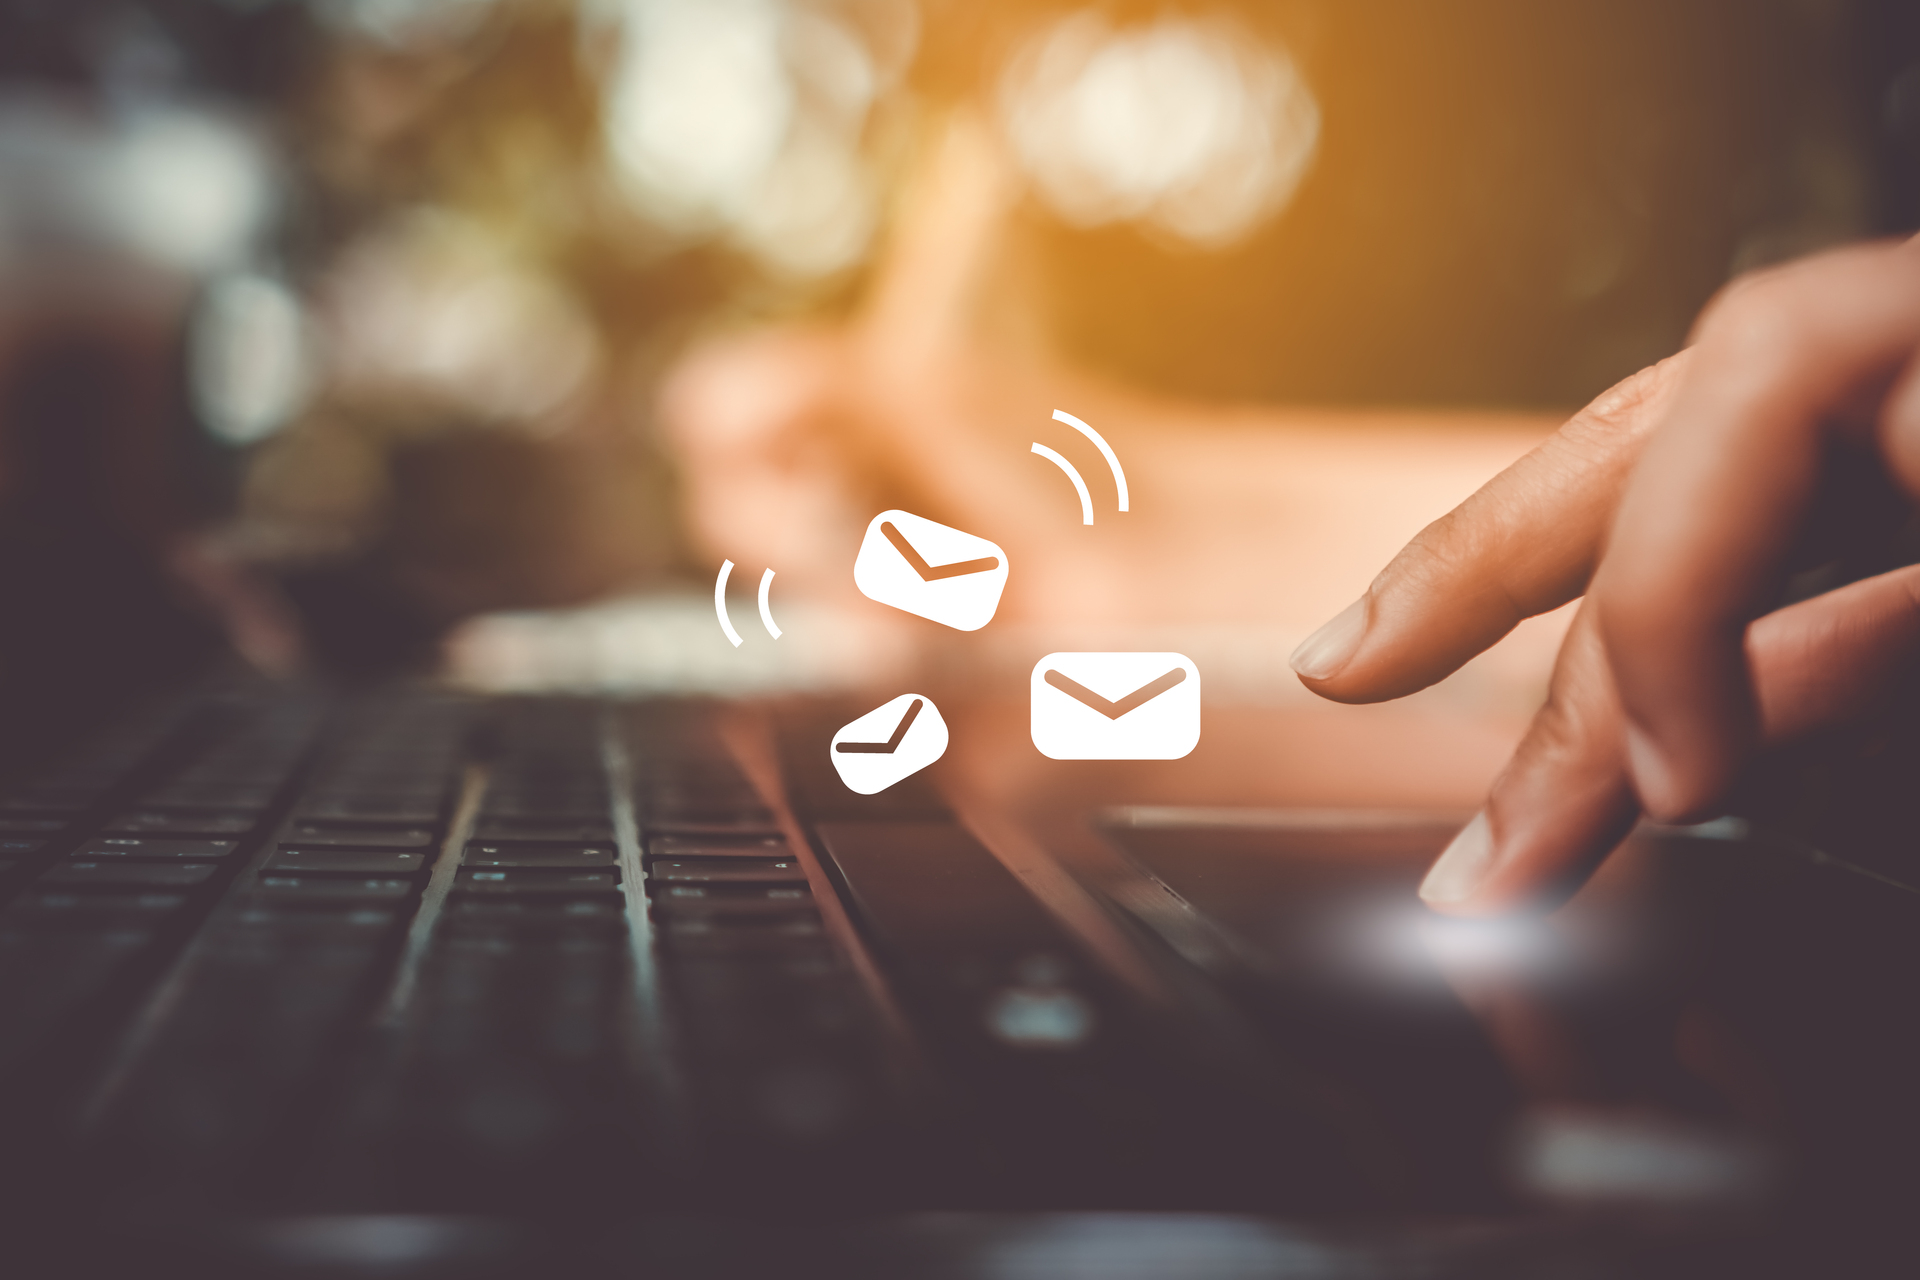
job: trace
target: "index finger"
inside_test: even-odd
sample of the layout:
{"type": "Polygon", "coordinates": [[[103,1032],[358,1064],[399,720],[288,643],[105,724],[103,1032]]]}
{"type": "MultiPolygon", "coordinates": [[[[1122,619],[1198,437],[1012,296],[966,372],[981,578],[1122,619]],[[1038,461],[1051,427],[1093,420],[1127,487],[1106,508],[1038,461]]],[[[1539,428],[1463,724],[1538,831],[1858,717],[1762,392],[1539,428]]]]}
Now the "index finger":
{"type": "Polygon", "coordinates": [[[1312,691],[1338,702],[1372,702],[1405,696],[1447,676],[1529,617],[1551,611],[1585,591],[1622,488],[1647,435],[1669,400],[1689,357],[1684,352],[1627,378],[1594,400],[1545,441],[1420,533],[1381,571],[1360,601],[1306,640],[1290,659],[1296,672],[1312,691]]]}
{"type": "Polygon", "coordinates": [[[1920,246],[1882,244],[1839,251],[1771,272],[1731,292],[1704,317],[1692,361],[1666,418],[1647,445],[1628,483],[1591,596],[1626,718],[1626,750],[1637,793],[1650,814],[1670,821],[1703,812],[1728,786],[1756,735],[1754,691],[1742,647],[1746,625],[1775,602],[1784,561],[1818,484],[1825,451],[1860,394],[1892,378],[1920,344],[1920,246]]]}

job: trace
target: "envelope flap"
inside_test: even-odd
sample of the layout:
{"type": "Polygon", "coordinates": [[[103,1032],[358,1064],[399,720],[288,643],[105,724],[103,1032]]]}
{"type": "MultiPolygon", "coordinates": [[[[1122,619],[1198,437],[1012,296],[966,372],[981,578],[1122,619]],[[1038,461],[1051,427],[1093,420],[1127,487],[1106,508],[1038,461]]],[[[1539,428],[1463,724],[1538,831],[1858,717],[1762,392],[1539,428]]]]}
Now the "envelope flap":
{"type": "Polygon", "coordinates": [[[925,701],[924,695],[910,693],[901,695],[843,726],[835,736],[835,741],[885,740],[890,737],[910,706],[916,701],[925,701]]]}
{"type": "Polygon", "coordinates": [[[880,512],[869,524],[869,537],[877,535],[882,525],[890,523],[927,562],[938,565],[955,561],[993,557],[1005,566],[1005,555],[999,546],[989,540],[898,509],[880,512]]]}
{"type": "Polygon", "coordinates": [[[1190,659],[1178,652],[1137,652],[1115,653],[1061,652],[1047,655],[1036,668],[1044,677],[1044,671],[1053,670],[1104,698],[1118,703],[1175,669],[1185,672],[1188,680],[1196,678],[1198,673],[1190,659]]]}

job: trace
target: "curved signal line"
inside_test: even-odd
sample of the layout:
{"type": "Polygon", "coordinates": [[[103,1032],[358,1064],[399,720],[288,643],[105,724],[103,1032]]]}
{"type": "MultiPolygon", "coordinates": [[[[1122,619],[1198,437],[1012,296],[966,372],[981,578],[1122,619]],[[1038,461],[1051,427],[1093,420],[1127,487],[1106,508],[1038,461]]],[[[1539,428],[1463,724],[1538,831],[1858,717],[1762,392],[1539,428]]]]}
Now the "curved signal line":
{"type": "Polygon", "coordinates": [[[1031,452],[1050,460],[1066,474],[1076,490],[1081,506],[1084,526],[1094,523],[1091,496],[1084,479],[1068,460],[1055,451],[1035,441],[1031,446],[1031,452]]]}
{"type": "MultiPolygon", "coordinates": [[[[1129,511],[1129,492],[1126,477],[1115,452],[1097,432],[1082,420],[1061,410],[1055,410],[1051,417],[1079,431],[1096,446],[1109,466],[1116,485],[1119,512],[1129,511]]],[[[1091,523],[1090,517],[1085,523],[1091,523]]]]}
{"type": "Polygon", "coordinates": [[[725,600],[725,590],[727,582],[734,565],[728,558],[723,563],[716,580],[714,592],[714,601],[716,614],[723,632],[734,647],[738,648],[743,642],[731,622],[727,612],[725,600]]]}
{"type": "Polygon", "coordinates": [[[775,623],[770,611],[769,596],[770,589],[775,576],[775,571],[769,568],[764,571],[758,590],[758,603],[759,613],[764,626],[773,638],[777,640],[781,637],[782,631],[775,623]]]}

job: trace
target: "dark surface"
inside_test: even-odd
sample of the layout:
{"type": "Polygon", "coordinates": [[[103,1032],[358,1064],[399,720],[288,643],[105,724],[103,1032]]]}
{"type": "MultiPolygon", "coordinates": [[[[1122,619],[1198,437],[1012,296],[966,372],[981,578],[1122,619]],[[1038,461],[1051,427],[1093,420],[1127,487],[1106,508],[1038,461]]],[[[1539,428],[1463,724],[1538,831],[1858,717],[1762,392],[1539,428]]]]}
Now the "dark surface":
{"type": "Polygon", "coordinates": [[[1448,832],[1431,826],[1118,825],[1109,832],[1140,870],[1120,887],[1114,923],[1166,986],[1157,996],[1117,973],[924,790],[869,797],[830,793],[825,733],[794,727],[803,845],[745,781],[709,704],[476,699],[393,689],[363,698],[244,684],[177,701],[0,797],[25,835],[0,883],[0,1213],[23,1274],[592,1274],[995,1275],[1534,1275],[1867,1274],[1914,1190],[1916,1040],[1906,1010],[1917,940],[1913,899],[1765,840],[1645,840],[1553,926],[1545,950],[1476,989],[1417,953],[1349,945],[1389,915],[1404,941],[1419,869],[1448,832]],[[1780,1174],[1710,1198],[1675,1192],[1556,1200],[1514,1163],[1514,1135],[1561,1105],[1610,1125],[1737,1136],[1780,1174]],[[1739,1048],[1731,1075],[1686,1046],[1704,1008],[1739,1048]],[[1556,1027],[1564,1053],[1512,1060],[1524,1020],[1556,1027]],[[111,860],[86,852],[134,812],[165,834],[124,836],[111,860]]]}
{"type": "Polygon", "coordinates": [[[1405,929],[1420,911],[1414,892],[1419,876],[1451,834],[1448,828],[1412,827],[1400,830],[1279,832],[1271,830],[1127,832],[1123,841],[1144,868],[1222,930],[1234,957],[1220,961],[1220,979],[1285,1050],[1360,1095],[1403,1143],[1409,1178],[1423,1201],[1464,1210],[1499,1205],[1498,1150],[1520,1100],[1486,1035],[1433,968],[1425,973],[1375,972],[1345,950],[1344,929],[1396,910],[1405,929]]]}
{"type": "Polygon", "coordinates": [[[1777,1180],[1750,1201],[1777,1235],[1774,1262],[1786,1274],[1899,1274],[1915,1255],[1895,1224],[1920,1191],[1920,1098],[1910,1086],[1920,1068],[1920,1028],[1911,1015],[1915,976],[1920,973],[1920,895],[1817,853],[1795,838],[1723,823],[1712,836],[1645,831],[1615,855],[1604,876],[1558,915],[1525,925],[1525,952],[1490,972],[1446,971],[1444,946],[1382,966],[1379,934],[1364,923],[1382,910],[1416,913],[1411,890],[1447,831],[1114,830],[1143,866],[1222,931],[1221,980],[1268,1025],[1307,1044],[1402,1121],[1417,1150],[1442,1157],[1444,1176],[1459,1176],[1458,1157],[1501,1129],[1468,1122],[1474,1109],[1514,1105],[1514,1086],[1530,1107],[1683,1117],[1745,1133],[1775,1150],[1777,1180]],[[1490,1058],[1487,1032],[1534,1052],[1490,1058]],[[1482,1027],[1464,1017],[1458,992],[1470,995],[1482,1027]],[[1521,1077],[1503,1090],[1499,1083],[1516,1064],[1521,1077]]]}

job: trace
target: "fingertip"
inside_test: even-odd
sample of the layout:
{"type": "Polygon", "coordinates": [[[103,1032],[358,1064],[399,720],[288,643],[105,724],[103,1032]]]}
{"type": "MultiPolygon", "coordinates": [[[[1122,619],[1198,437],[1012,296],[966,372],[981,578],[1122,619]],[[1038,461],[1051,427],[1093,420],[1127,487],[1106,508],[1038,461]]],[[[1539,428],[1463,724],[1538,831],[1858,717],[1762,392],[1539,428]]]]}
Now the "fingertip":
{"type": "Polygon", "coordinates": [[[1503,839],[1495,832],[1490,814],[1494,801],[1475,816],[1440,855],[1418,888],[1423,905],[1440,914],[1461,919],[1488,919],[1552,910],[1576,892],[1594,866],[1624,833],[1616,804],[1599,814],[1586,813],[1584,799],[1577,799],[1566,812],[1544,811],[1522,816],[1519,829],[1503,839]]]}
{"type": "Polygon", "coordinates": [[[1451,914],[1482,914],[1476,907],[1476,898],[1495,862],[1494,838],[1486,811],[1482,810],[1456,835],[1430,869],[1418,889],[1419,896],[1429,907],[1451,914]]]}
{"type": "Polygon", "coordinates": [[[1317,683],[1332,679],[1349,665],[1365,639],[1370,617],[1370,595],[1363,595],[1307,637],[1289,656],[1289,665],[1305,682],[1317,683]]]}
{"type": "Polygon", "coordinates": [[[1583,707],[1580,694],[1594,691],[1569,688],[1568,667],[1563,667],[1558,700],[1543,710],[1491,790],[1484,808],[1441,854],[1420,890],[1429,908],[1451,915],[1483,918],[1551,909],[1573,895],[1592,870],[1630,830],[1639,811],[1621,758],[1618,739],[1604,708],[1583,707]]]}

